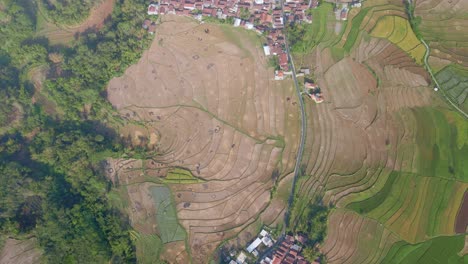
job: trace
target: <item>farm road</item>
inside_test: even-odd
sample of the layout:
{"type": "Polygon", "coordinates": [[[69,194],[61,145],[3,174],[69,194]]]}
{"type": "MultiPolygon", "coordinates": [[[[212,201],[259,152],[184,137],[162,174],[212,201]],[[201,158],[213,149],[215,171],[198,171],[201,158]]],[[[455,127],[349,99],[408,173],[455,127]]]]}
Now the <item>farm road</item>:
{"type": "Polygon", "coordinates": [[[421,38],[420,40],[426,48],[426,52],[424,56],[424,62],[425,66],[431,77],[436,86],[442,94],[447,101],[457,110],[466,118],[468,118],[468,114],[466,113],[455,104],[446,94],[443,88],[441,88],[441,87],[434,75],[430,66],[429,67],[428,59],[430,52],[430,48],[425,41],[421,38]]]}
{"type": "MultiPolygon", "coordinates": [[[[306,118],[303,98],[301,94],[301,90],[298,83],[296,75],[296,71],[292,56],[291,55],[287,37],[287,34],[285,34],[285,46],[287,55],[290,62],[294,83],[299,102],[301,114],[301,133],[300,142],[296,158],[296,162],[295,164],[293,181],[288,201],[287,210],[285,214],[285,228],[289,227],[289,221],[291,209],[294,199],[295,189],[297,181],[298,175],[299,177],[300,166],[304,149],[305,140],[306,136],[306,118]]],[[[282,14],[285,22],[286,20],[283,9],[284,7],[283,0],[281,2],[282,10],[282,14]]]]}

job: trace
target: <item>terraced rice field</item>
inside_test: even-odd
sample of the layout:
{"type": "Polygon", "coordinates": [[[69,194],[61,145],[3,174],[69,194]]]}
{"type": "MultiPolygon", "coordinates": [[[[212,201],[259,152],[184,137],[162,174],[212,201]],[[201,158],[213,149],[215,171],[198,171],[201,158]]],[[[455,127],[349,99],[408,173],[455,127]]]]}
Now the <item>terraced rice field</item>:
{"type": "MultiPolygon", "coordinates": [[[[431,81],[429,75],[420,64],[423,53],[410,57],[411,51],[420,46],[404,16],[404,10],[401,3],[386,1],[366,1],[361,11],[352,13],[343,37],[336,45],[346,50],[350,54],[339,60],[326,48],[321,52],[316,52],[304,63],[315,70],[314,74],[325,98],[325,103],[307,105],[308,119],[307,143],[303,160],[307,177],[301,177],[298,187],[298,196],[293,213],[293,222],[301,221],[304,208],[317,197],[323,197],[324,204],[332,203],[337,208],[332,211],[329,221],[328,235],[321,249],[326,255],[329,263],[432,263],[431,258],[442,261],[449,259],[463,264],[463,259],[457,255],[463,248],[464,236],[456,235],[465,232],[466,224],[462,223],[457,227],[465,194],[468,188],[467,168],[463,159],[468,155],[468,129],[466,120],[443,101],[429,86],[431,81]],[[439,246],[441,241],[457,241],[449,251],[439,246]]],[[[461,83],[446,77],[453,87],[461,83]]]]}
{"type": "Polygon", "coordinates": [[[37,20],[37,26],[36,32],[37,36],[46,36],[52,45],[59,44],[69,44],[79,34],[87,30],[94,29],[98,29],[102,27],[105,21],[105,19],[109,18],[112,12],[115,0],[102,0],[104,1],[91,10],[89,16],[83,22],[78,25],[71,26],[57,25],[51,21],[48,20],[41,10],[41,5],[38,5],[37,20]]]}
{"type": "Polygon", "coordinates": [[[371,36],[381,38],[386,38],[390,41],[395,44],[403,50],[409,53],[411,57],[415,59],[418,64],[422,64],[424,55],[427,49],[424,46],[415,35],[408,21],[405,19],[398,16],[382,16],[379,20],[374,28],[370,32],[371,36]]]}
{"type": "Polygon", "coordinates": [[[394,244],[387,256],[383,259],[382,263],[413,263],[417,264],[432,263],[454,263],[460,264],[465,263],[468,259],[466,255],[464,257],[459,254],[462,250],[464,245],[464,236],[462,235],[451,237],[440,237],[434,238],[425,242],[413,245],[403,242],[398,242],[394,244]]]}
{"type": "Polygon", "coordinates": [[[464,0],[417,0],[415,8],[415,16],[420,16],[422,20],[419,29],[424,38],[429,44],[431,51],[429,62],[440,70],[444,66],[453,63],[468,67],[468,34],[468,29],[466,26],[466,15],[468,11],[468,2],[464,0]]]}
{"type": "Polygon", "coordinates": [[[441,86],[440,88],[445,90],[447,95],[462,109],[466,112],[468,109],[468,69],[464,69],[458,66],[453,66],[451,65],[446,67],[437,73],[436,77],[441,86]]]}
{"type": "Polygon", "coordinates": [[[120,130],[121,135],[134,145],[150,144],[156,155],[145,160],[113,160],[109,162],[108,174],[123,190],[132,224],[139,233],[163,235],[158,231],[158,223],[154,218],[155,203],[151,199],[154,195],[148,190],[155,184],[166,183],[173,195],[179,223],[187,232],[187,240],[164,244],[160,257],[170,262],[186,263],[190,259],[195,263],[206,263],[218,245],[222,242],[257,229],[262,223],[277,224],[281,219],[286,204],[279,195],[292,177],[285,177],[293,171],[300,133],[299,114],[294,88],[290,80],[279,82],[274,80],[273,72],[263,54],[261,38],[253,32],[221,25],[199,24],[187,18],[166,15],[156,33],[156,37],[151,47],[137,64],[130,67],[122,77],[111,80],[108,87],[108,99],[128,122],[120,130]],[[271,192],[276,184],[280,185],[277,192],[271,192]]]}

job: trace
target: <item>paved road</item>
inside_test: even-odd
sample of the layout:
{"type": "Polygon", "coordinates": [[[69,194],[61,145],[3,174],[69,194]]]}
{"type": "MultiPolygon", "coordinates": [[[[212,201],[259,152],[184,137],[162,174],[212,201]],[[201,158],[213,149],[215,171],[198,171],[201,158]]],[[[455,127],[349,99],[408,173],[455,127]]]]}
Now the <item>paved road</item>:
{"type": "MultiPolygon", "coordinates": [[[[303,154],[306,135],[306,118],[305,111],[304,102],[298,82],[296,76],[296,71],[292,56],[291,57],[288,41],[286,34],[285,35],[285,46],[288,58],[291,66],[292,74],[296,91],[298,97],[301,114],[301,133],[300,142],[296,158],[296,161],[294,171],[294,176],[291,190],[288,201],[288,205],[287,210],[285,214],[285,228],[289,227],[290,213],[292,208],[291,207],[293,203],[297,179],[299,176],[301,161],[303,154]]],[[[282,11],[283,13],[284,4],[283,6],[283,1],[281,1],[282,11]]],[[[284,14],[283,14],[284,22],[285,21],[284,14]]]]}

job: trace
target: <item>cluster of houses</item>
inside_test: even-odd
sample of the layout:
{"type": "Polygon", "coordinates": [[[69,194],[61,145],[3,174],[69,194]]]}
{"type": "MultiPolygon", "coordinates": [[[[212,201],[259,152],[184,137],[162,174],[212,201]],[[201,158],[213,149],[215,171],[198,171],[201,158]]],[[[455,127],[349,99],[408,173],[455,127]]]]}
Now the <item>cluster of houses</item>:
{"type": "MultiPolygon", "coordinates": [[[[318,7],[318,0],[285,0],[283,7],[280,0],[159,0],[159,2],[152,2],[148,7],[148,15],[154,15],[173,14],[185,16],[190,16],[202,21],[204,17],[210,17],[225,21],[232,23],[236,27],[244,27],[250,30],[254,30],[260,34],[266,34],[267,38],[267,42],[264,47],[265,56],[277,56],[279,67],[275,75],[275,80],[280,80],[284,79],[284,72],[289,71],[288,58],[285,48],[285,38],[282,30],[286,23],[312,23],[312,17],[306,10],[318,7]]],[[[146,20],[143,26],[150,34],[154,33],[154,24],[146,20]]]]}
{"type": "Polygon", "coordinates": [[[324,100],[323,96],[320,89],[316,83],[306,81],[304,84],[305,91],[308,96],[316,103],[322,103],[324,100]]]}
{"type": "Polygon", "coordinates": [[[263,229],[262,229],[255,239],[248,244],[245,250],[241,250],[238,254],[231,252],[231,259],[228,264],[239,264],[254,263],[252,262],[263,264],[311,264],[302,255],[302,248],[307,242],[307,237],[301,234],[298,234],[294,237],[290,235],[282,236],[276,241],[270,233],[263,229]]]}
{"type": "Polygon", "coordinates": [[[287,234],[284,239],[275,249],[270,257],[267,256],[260,260],[260,264],[311,264],[301,255],[302,249],[301,243],[303,246],[307,242],[307,238],[300,234],[299,234],[294,237],[287,234]]]}

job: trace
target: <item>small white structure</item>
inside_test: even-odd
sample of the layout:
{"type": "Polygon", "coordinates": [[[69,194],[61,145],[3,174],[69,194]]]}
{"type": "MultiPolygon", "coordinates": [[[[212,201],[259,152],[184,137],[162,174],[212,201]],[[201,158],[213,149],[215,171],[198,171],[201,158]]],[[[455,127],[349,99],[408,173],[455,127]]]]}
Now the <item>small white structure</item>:
{"type": "Polygon", "coordinates": [[[269,247],[273,246],[273,242],[272,241],[268,236],[264,236],[262,239],[263,244],[268,247],[269,247]]]}
{"type": "Polygon", "coordinates": [[[254,29],[254,24],[250,23],[251,22],[246,22],[245,24],[245,28],[249,30],[250,30],[254,29]]]}
{"type": "Polygon", "coordinates": [[[262,229],[260,233],[261,236],[263,237],[269,235],[269,233],[263,229],[262,229]]]}
{"type": "Polygon", "coordinates": [[[261,5],[264,3],[264,0],[255,0],[254,2],[256,3],[254,4],[261,5]]]}
{"type": "Polygon", "coordinates": [[[436,87],[435,86],[434,91],[438,91],[438,87],[436,87]]]}
{"type": "Polygon", "coordinates": [[[252,253],[252,251],[254,251],[262,242],[262,240],[261,239],[257,237],[247,248],[247,252],[252,253]]]}
{"type": "Polygon", "coordinates": [[[258,257],[259,253],[257,250],[253,250],[252,253],[255,257],[258,257]]]}
{"type": "Polygon", "coordinates": [[[247,257],[244,252],[241,252],[237,258],[236,261],[238,264],[242,264],[246,262],[245,261],[247,257]]]}
{"type": "Polygon", "coordinates": [[[233,26],[235,27],[239,27],[241,23],[241,19],[239,18],[235,18],[233,26]]]}
{"type": "Polygon", "coordinates": [[[158,15],[158,13],[159,5],[155,3],[151,3],[148,7],[148,12],[147,10],[148,15],[158,15]]]}
{"type": "MultiPolygon", "coordinates": [[[[265,56],[269,56],[271,54],[270,51],[270,47],[268,45],[264,45],[263,48],[265,55],[265,56]]],[[[262,235],[262,232],[267,232],[263,230],[261,230],[263,231],[259,234],[263,236],[265,235],[262,235]]]]}

